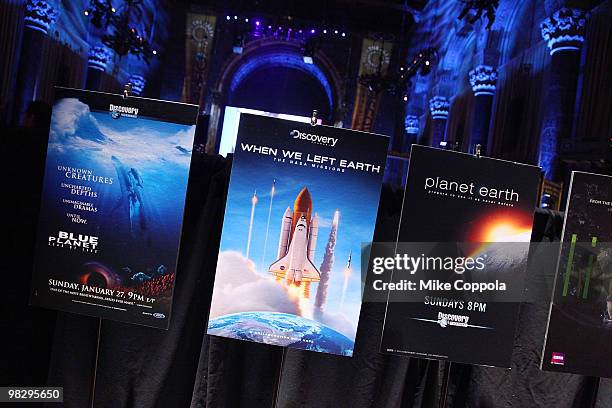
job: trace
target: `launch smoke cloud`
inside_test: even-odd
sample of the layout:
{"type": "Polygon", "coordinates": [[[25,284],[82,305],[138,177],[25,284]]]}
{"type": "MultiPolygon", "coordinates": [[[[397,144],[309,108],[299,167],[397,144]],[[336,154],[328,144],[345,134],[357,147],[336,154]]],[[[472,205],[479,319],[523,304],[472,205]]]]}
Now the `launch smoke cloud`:
{"type": "Polygon", "coordinates": [[[329,279],[334,263],[334,254],[336,245],[338,224],[338,212],[336,211],[330,232],[323,259],[320,269],[321,275],[321,279],[318,286],[315,301],[315,306],[316,310],[321,310],[327,301],[329,279]]]}

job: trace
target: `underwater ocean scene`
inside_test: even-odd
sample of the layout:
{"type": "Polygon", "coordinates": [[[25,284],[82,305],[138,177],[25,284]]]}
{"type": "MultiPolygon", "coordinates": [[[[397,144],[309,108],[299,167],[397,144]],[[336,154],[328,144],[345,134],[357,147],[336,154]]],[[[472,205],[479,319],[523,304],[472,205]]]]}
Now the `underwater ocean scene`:
{"type": "MultiPolygon", "coordinates": [[[[84,286],[109,289],[95,292],[100,298],[86,299],[88,307],[116,310],[140,319],[145,315],[168,322],[183,216],[195,126],[168,122],[145,116],[148,112],[124,110],[125,115],[114,111],[93,110],[79,96],[58,99],[53,108],[49,139],[39,232],[37,269],[46,271],[40,275],[58,280],[48,283],[40,280],[41,286],[67,285],[61,282],[75,282],[84,286]]],[[[84,304],[83,300],[74,300],[73,292],[69,297],[53,291],[47,295],[65,299],[56,301],[84,304]]],[[[151,321],[152,326],[162,323],[151,321]]]]}

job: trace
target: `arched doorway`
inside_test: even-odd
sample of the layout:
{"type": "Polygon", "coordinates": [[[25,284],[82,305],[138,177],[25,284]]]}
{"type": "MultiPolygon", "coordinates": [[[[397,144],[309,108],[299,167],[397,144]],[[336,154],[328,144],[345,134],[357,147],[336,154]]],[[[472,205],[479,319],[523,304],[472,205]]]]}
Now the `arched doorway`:
{"type": "Polygon", "coordinates": [[[233,56],[223,67],[216,89],[216,97],[211,106],[211,113],[208,137],[207,151],[212,152],[218,148],[220,133],[225,107],[230,106],[253,109],[268,112],[310,117],[314,108],[319,112],[319,116],[326,124],[333,124],[340,120],[339,115],[342,99],[339,76],[332,63],[320,52],[315,53],[313,65],[304,62],[300,44],[281,41],[264,39],[249,43],[242,54],[233,56]]]}
{"type": "Polygon", "coordinates": [[[301,70],[285,66],[264,66],[253,71],[241,81],[228,97],[227,105],[264,111],[269,112],[289,114],[301,116],[309,116],[313,109],[317,109],[324,116],[328,116],[332,108],[329,103],[328,97],[322,84],[313,76],[301,70]]]}

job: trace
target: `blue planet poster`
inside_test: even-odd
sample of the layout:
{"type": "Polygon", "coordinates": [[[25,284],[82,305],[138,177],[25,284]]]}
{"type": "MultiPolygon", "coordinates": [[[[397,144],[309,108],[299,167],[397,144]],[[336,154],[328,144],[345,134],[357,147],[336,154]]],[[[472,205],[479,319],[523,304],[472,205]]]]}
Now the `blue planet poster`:
{"type": "Polygon", "coordinates": [[[37,248],[30,300],[30,304],[76,313],[166,329],[169,325],[186,193],[197,112],[197,106],[134,97],[62,88],[56,88],[56,97],[52,113],[37,238],[37,248]]]}
{"type": "Polygon", "coordinates": [[[324,126],[316,126],[273,118],[245,114],[241,116],[233,162],[207,331],[211,335],[352,357],[361,304],[361,245],[372,241],[388,144],[388,137],[380,135],[324,126]]]}

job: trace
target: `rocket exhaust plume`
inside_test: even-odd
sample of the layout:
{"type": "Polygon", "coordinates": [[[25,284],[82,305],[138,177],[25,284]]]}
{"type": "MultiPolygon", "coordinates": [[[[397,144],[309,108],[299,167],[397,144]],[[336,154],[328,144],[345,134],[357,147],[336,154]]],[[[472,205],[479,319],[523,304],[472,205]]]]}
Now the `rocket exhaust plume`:
{"type": "Polygon", "coordinates": [[[348,281],[351,275],[352,271],[351,267],[352,251],[351,253],[350,251],[348,260],[347,265],[344,270],[343,275],[344,278],[342,290],[340,305],[340,308],[342,308],[344,304],[346,292],[347,291],[348,281]]]}
{"type": "Polygon", "coordinates": [[[267,220],[265,237],[264,240],[264,244],[261,263],[261,267],[265,269],[265,260],[269,230],[271,215],[272,208],[275,192],[275,184],[276,180],[274,178],[273,183],[271,188],[269,208],[267,220]]]}
{"type": "Polygon", "coordinates": [[[246,254],[246,258],[249,259],[250,247],[251,243],[252,231],[254,219],[254,215],[255,207],[258,201],[258,199],[256,193],[256,189],[253,196],[251,199],[252,206],[251,209],[250,220],[248,232],[247,243],[246,254]]]}
{"type": "Polygon", "coordinates": [[[315,299],[315,309],[321,312],[327,300],[327,294],[330,274],[334,263],[334,254],[337,237],[337,232],[340,212],[336,210],[333,217],[332,226],[329,236],[320,270],[321,275],[315,299]]]}

